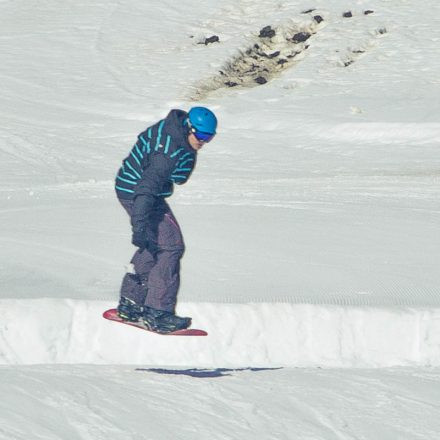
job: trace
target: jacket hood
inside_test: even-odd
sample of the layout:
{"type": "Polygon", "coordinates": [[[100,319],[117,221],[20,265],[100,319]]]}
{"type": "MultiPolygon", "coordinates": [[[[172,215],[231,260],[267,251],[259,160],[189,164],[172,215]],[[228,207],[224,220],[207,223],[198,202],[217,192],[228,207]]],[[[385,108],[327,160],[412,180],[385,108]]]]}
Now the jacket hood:
{"type": "Polygon", "coordinates": [[[165,125],[167,130],[170,135],[176,139],[178,143],[192,150],[193,151],[188,141],[189,129],[186,121],[188,117],[188,113],[182,110],[174,109],[170,111],[165,120],[165,125]]]}

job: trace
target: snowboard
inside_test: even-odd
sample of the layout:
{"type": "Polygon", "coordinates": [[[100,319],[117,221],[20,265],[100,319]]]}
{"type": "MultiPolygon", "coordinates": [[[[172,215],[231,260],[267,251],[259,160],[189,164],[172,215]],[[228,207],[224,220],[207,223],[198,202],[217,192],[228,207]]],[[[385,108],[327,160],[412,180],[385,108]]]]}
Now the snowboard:
{"type": "Polygon", "coordinates": [[[117,313],[117,309],[109,309],[104,312],[103,316],[105,319],[117,322],[131,326],[153,333],[160,335],[166,336],[170,335],[179,336],[207,336],[208,334],[206,331],[198,329],[191,329],[191,328],[179,330],[173,332],[167,333],[161,333],[150,330],[140,323],[126,321],[120,318],[117,313]]]}

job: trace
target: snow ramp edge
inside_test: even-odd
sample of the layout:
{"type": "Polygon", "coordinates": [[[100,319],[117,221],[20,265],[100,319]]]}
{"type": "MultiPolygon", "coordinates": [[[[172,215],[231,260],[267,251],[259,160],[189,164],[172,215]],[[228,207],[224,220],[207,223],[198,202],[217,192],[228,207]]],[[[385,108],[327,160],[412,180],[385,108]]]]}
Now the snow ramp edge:
{"type": "Polygon", "coordinates": [[[93,301],[43,298],[39,299],[0,299],[2,315],[0,326],[0,364],[117,364],[206,367],[379,367],[418,365],[423,366],[440,366],[440,308],[391,307],[387,308],[278,303],[225,304],[221,303],[179,303],[178,314],[193,317],[193,326],[208,331],[208,337],[166,337],[153,334],[103,319],[102,312],[116,304],[106,301],[93,301]]]}

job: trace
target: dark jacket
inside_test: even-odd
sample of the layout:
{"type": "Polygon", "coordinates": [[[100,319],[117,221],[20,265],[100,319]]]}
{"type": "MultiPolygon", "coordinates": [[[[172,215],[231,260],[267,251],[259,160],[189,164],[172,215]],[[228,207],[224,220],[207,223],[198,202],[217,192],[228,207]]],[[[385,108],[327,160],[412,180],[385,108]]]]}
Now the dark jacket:
{"type": "Polygon", "coordinates": [[[181,110],[171,110],[167,117],[150,127],[140,134],[136,143],[123,163],[116,177],[116,191],[119,198],[134,200],[132,223],[133,231],[144,231],[148,229],[148,217],[154,207],[162,198],[172,195],[174,183],[183,184],[188,180],[195,166],[197,155],[188,142],[189,129],[186,122],[188,117],[187,113],[181,110]]]}

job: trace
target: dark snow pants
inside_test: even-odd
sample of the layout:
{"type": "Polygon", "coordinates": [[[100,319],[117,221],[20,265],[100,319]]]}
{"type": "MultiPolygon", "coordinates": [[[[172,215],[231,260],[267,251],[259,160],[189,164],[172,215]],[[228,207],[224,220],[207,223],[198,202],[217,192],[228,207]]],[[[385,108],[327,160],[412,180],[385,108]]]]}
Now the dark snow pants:
{"type": "MultiPolygon", "coordinates": [[[[163,199],[159,199],[150,217],[150,227],[154,232],[157,251],[154,255],[147,250],[136,250],[131,262],[134,267],[134,273],[127,273],[123,278],[120,295],[133,300],[136,304],[174,313],[177,299],[177,295],[180,283],[180,260],[184,252],[184,244],[181,230],[169,206],[163,199]]],[[[118,199],[131,218],[134,202],[130,200],[118,199]]]]}

